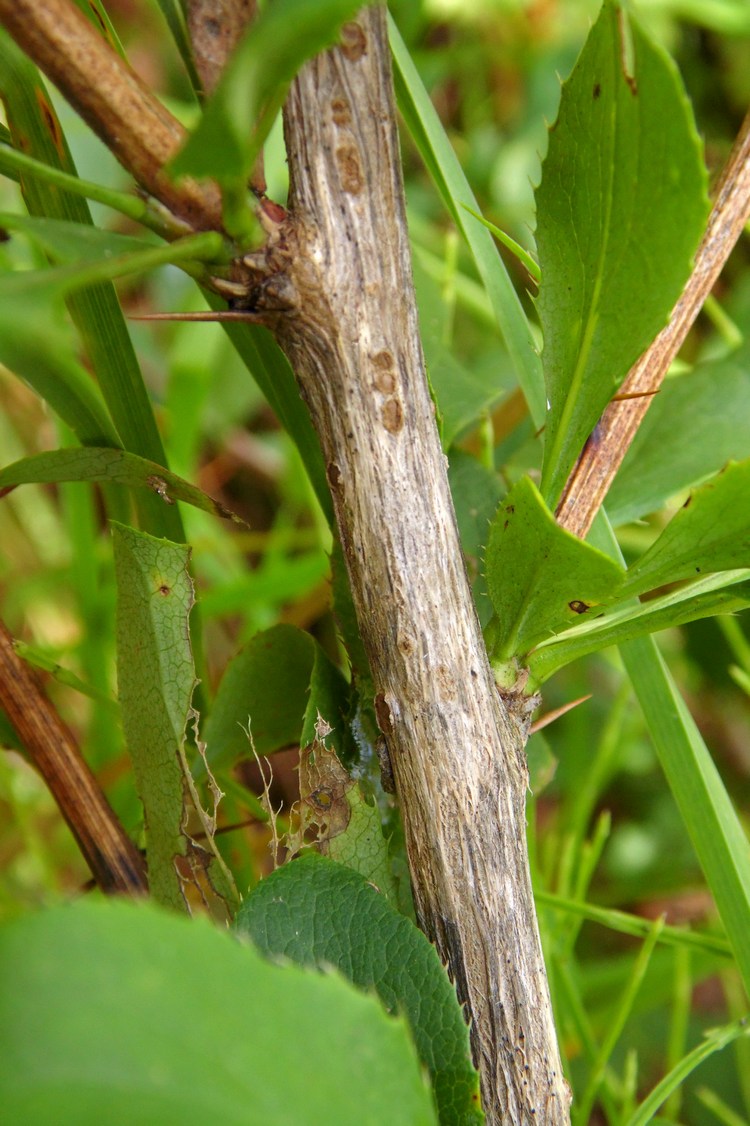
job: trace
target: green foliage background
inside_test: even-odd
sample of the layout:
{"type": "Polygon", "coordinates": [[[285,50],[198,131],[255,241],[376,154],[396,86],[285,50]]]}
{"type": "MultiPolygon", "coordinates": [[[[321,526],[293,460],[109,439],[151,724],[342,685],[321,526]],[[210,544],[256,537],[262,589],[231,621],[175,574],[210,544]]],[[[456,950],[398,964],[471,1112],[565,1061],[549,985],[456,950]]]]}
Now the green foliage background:
{"type": "MultiPolygon", "coordinates": [[[[337,750],[350,763],[357,757],[368,793],[378,789],[372,720],[364,694],[350,715],[345,681],[358,657],[341,603],[338,624],[331,613],[330,558],[333,549],[314,446],[300,413],[278,414],[301,443],[298,451],[271,412],[274,358],[261,334],[237,337],[257,376],[254,382],[218,325],[128,325],[173,473],[184,480],[172,495],[191,501],[184,481],[198,485],[246,523],[232,523],[187,503],[169,507],[148,488],[136,505],[143,529],[189,543],[200,621],[191,619],[201,708],[227,699],[202,731],[226,796],[220,808],[220,848],[243,894],[270,868],[267,819],[251,763],[233,769],[246,744],[241,700],[222,676],[235,651],[249,644],[232,669],[262,668],[265,650],[281,654],[288,679],[266,673],[270,703],[290,708],[270,737],[259,725],[256,748],[263,754],[314,736],[313,700],[323,699],[340,720],[337,750]],[[283,639],[292,626],[307,630],[315,642],[283,639]]],[[[598,1098],[608,1121],[626,1121],[637,1100],[711,1028],[744,1014],[748,1004],[698,861],[615,649],[568,665],[544,686],[544,712],[590,694],[590,699],[531,740],[530,846],[563,1053],[578,1098],[598,1098]],[[706,943],[642,946],[613,911],[695,927],[706,943]],[[584,901],[603,910],[596,922],[563,903],[584,901]]],[[[533,407],[542,409],[531,350],[516,375],[525,342],[497,329],[501,296],[457,233],[476,223],[457,203],[460,184],[433,185],[408,130],[404,131],[405,174],[424,347],[438,403],[467,564],[483,625],[493,614],[483,572],[489,520],[509,487],[541,463],[541,435],[515,389],[519,377],[533,407]]],[[[533,191],[559,98],[559,76],[568,75],[600,5],[593,0],[476,0],[474,4],[401,0],[390,9],[484,215],[529,251],[535,252],[533,191]]],[[[35,663],[50,670],[49,689],[128,829],[140,840],[142,813],[118,721],[115,697],[115,567],[103,508],[129,522],[134,503],[108,468],[103,493],[74,482],[25,485],[0,499],[0,594],[3,617],[35,663]]],[[[609,510],[626,563],[642,556],[686,497],[685,488],[750,452],[750,275],[745,239],[724,272],[716,300],[701,318],[614,484],[609,510]]],[[[645,0],[632,6],[653,36],[673,53],[690,96],[712,179],[721,167],[750,99],[750,14],[743,0],[645,0]]],[[[750,654],[746,615],[701,620],[659,635],[659,646],[683,691],[744,825],[750,808],[750,654]]],[[[77,894],[88,874],[43,785],[17,754],[0,758],[0,914],[9,918],[77,894]]],[[[661,1110],[662,1120],[699,1125],[750,1119],[750,1052],[744,1039],[707,1060],[661,1110]]],[[[126,49],[182,119],[193,124],[197,111],[155,3],[109,8],[126,49]]],[[[3,464],[73,443],[70,431],[25,384],[0,367],[0,442],[3,464]]],[[[125,311],[200,308],[196,288],[178,269],[166,268],[117,283],[125,311]]],[[[54,99],[81,176],[126,191],[127,177],[63,102],[54,99]]],[[[47,246],[17,237],[0,245],[0,268],[42,268],[47,246]]],[[[62,314],[44,324],[51,365],[78,363],[76,343],[62,314]]],[[[284,202],[287,173],[278,122],[265,145],[269,197],[284,202]]],[[[521,306],[536,324],[528,273],[502,249],[521,306]]],[[[130,415],[135,453],[158,460],[159,438],[137,422],[142,403],[130,415]]],[[[294,794],[294,775],[276,755],[274,796],[285,817],[294,794]]],[[[388,798],[377,793],[397,872],[403,869],[397,822],[388,798]]],[[[94,203],[94,221],[121,236],[143,232],[94,203]]],[[[98,402],[87,405],[96,446],[109,445],[98,402]]],[[[17,186],[1,178],[0,208],[19,211],[17,186]]],[[[47,314],[32,307],[26,314],[30,335],[47,314]]],[[[133,461],[126,485],[151,473],[133,461]]],[[[12,750],[15,736],[0,717],[2,743],[12,750]]]]}

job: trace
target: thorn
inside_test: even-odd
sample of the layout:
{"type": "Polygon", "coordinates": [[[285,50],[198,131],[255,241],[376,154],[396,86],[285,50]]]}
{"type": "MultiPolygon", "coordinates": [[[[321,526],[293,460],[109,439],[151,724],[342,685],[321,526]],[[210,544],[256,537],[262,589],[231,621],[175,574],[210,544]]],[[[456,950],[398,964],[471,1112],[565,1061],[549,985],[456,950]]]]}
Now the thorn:
{"type": "Polygon", "coordinates": [[[138,321],[178,321],[213,322],[232,321],[252,323],[265,323],[266,319],[263,315],[246,310],[227,310],[215,311],[206,310],[191,312],[160,312],[149,314],[130,315],[127,319],[138,321]]]}
{"type": "Polygon", "coordinates": [[[530,735],[536,733],[579,705],[591,699],[592,694],[587,694],[552,711],[544,715],[531,725],[529,732],[530,735]]]}
{"type": "Polygon", "coordinates": [[[642,392],[622,393],[614,396],[612,402],[624,401],[646,397],[652,397],[659,393],[659,388],[642,392]]]}

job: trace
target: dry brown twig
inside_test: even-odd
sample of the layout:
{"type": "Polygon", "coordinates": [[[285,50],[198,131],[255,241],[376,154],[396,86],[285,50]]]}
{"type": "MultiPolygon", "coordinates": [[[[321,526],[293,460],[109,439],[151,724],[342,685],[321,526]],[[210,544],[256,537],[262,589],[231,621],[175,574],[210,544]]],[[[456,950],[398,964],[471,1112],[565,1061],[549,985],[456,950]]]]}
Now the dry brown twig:
{"type": "Polygon", "coordinates": [[[75,837],[99,887],[106,893],[145,894],[147,887],[143,858],[123,829],[82,756],[72,735],[45,694],[37,677],[15,650],[11,636],[0,621],[0,703],[17,733],[22,745],[41,774],[75,837]]]}
{"type": "Polygon", "coordinates": [[[715,191],[715,199],[706,229],[697,252],[693,271],[667,325],[629,372],[618,397],[608,407],[567,482],[556,513],[560,525],[584,539],[624,457],[657,391],[750,217],[750,116],[748,112],[715,191]]]}

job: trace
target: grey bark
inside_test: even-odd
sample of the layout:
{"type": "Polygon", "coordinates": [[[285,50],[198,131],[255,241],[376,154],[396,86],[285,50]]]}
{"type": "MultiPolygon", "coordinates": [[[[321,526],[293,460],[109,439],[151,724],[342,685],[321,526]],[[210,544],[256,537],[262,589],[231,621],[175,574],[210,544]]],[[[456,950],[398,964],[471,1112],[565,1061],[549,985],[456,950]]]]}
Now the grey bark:
{"type": "Polygon", "coordinates": [[[473,1050],[480,1070],[484,1105],[489,1123],[567,1122],[570,1093],[562,1075],[530,883],[526,843],[525,722],[501,700],[493,680],[464,569],[446,471],[424,368],[412,282],[384,10],[373,6],[344,28],[340,46],[308,63],[294,84],[286,108],[286,133],[291,180],[290,217],[278,230],[267,260],[278,273],[267,291],[287,307],[273,327],[293,366],[320,438],[360,627],[377,690],[376,711],[387,742],[403,814],[414,895],[420,923],[437,945],[470,1015],[473,1050]]]}

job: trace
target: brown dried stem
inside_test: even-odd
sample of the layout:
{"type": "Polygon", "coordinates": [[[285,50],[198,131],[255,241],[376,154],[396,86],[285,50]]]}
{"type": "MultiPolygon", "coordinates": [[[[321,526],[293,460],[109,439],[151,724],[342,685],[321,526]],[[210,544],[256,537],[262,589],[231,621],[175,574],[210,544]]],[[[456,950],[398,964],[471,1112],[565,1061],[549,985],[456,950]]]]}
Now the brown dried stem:
{"type": "Polygon", "coordinates": [[[716,189],[715,199],[706,230],[697,252],[693,272],[666,326],[630,371],[622,387],[619,399],[608,406],[568,480],[556,513],[559,524],[581,538],[586,536],[626,453],[657,391],[750,217],[750,116],[748,112],[716,189]]]}
{"type": "Polygon", "coordinates": [[[44,692],[35,674],[17,653],[6,627],[0,621],[0,703],[17,733],[21,743],[44,779],[76,839],[98,885],[107,894],[145,894],[147,887],[143,859],[115,816],[95,778],[82,756],[70,731],[60,718],[44,692]]]}
{"type": "Polygon", "coordinates": [[[19,45],[53,82],[140,185],[196,230],[221,230],[221,197],[216,183],[182,179],[175,183],[164,173],[164,166],[174,157],[186,138],[185,131],[70,0],[0,0],[0,20],[19,45]]]}

